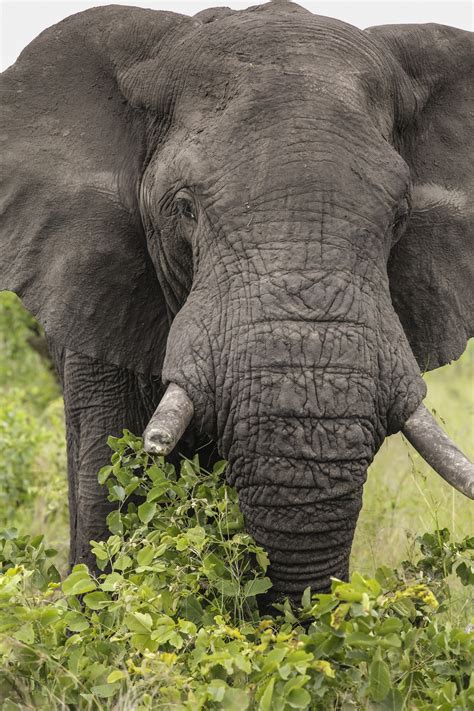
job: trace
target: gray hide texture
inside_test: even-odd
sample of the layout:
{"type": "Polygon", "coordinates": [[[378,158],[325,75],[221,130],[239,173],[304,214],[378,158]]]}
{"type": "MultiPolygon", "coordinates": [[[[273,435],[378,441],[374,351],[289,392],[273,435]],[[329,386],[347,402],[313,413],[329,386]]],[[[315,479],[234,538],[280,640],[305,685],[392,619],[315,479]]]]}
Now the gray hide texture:
{"type": "Polygon", "coordinates": [[[468,116],[471,97],[472,42],[470,33],[438,25],[374,27],[364,31],[282,1],[238,11],[215,7],[194,17],[120,6],[102,7],[74,15],[41,34],[2,76],[2,155],[0,287],[16,291],[45,327],[64,386],[68,432],[72,551],[71,562],[88,559],[88,540],[103,535],[107,504],[94,476],[107,459],[105,439],[125,427],[142,431],[168,383],[182,387],[195,412],[187,443],[211,442],[211,455],[229,459],[229,482],[236,486],[248,530],[269,551],[274,589],[298,596],[306,586],[326,591],[332,576],[345,578],[368,465],[387,434],[399,431],[425,398],[421,373],[460,356],[473,332],[474,270],[470,223],[472,167],[468,116]]]}

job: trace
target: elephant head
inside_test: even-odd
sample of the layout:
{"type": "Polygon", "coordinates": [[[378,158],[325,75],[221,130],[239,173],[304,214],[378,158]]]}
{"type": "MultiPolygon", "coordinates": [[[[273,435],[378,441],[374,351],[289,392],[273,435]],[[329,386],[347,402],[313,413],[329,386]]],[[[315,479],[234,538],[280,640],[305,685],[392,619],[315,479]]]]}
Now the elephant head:
{"type": "Polygon", "coordinates": [[[40,35],[4,74],[3,149],[7,164],[2,195],[2,287],[18,293],[52,338],[85,355],[145,374],[161,376],[170,389],[145,433],[149,451],[167,452],[174,447],[191,420],[196,435],[211,438],[229,463],[228,480],[237,488],[248,531],[269,551],[274,589],[297,596],[306,586],[325,591],[332,576],[345,577],[367,469],[385,436],[404,429],[426,458],[466,493],[472,492],[472,466],[438,433],[421,405],[426,389],[419,370],[434,369],[460,356],[473,332],[473,251],[468,229],[470,206],[465,190],[473,169],[467,148],[469,103],[467,80],[471,55],[470,33],[439,25],[375,27],[365,31],[285,2],[273,2],[238,12],[217,8],[193,17],[115,5],[74,15],[40,35]]]}

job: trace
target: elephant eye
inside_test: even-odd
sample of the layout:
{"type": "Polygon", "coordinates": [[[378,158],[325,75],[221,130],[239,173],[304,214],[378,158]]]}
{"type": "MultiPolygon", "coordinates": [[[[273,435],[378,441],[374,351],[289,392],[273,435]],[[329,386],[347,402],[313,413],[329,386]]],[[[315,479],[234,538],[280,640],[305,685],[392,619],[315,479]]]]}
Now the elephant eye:
{"type": "Polygon", "coordinates": [[[177,216],[184,219],[189,220],[196,221],[196,212],[194,204],[192,200],[188,197],[180,196],[176,196],[174,204],[174,211],[177,216]]]}
{"type": "Polygon", "coordinates": [[[392,244],[395,244],[400,238],[405,230],[408,220],[410,213],[410,204],[409,200],[406,196],[399,205],[394,217],[392,224],[392,244]]]}

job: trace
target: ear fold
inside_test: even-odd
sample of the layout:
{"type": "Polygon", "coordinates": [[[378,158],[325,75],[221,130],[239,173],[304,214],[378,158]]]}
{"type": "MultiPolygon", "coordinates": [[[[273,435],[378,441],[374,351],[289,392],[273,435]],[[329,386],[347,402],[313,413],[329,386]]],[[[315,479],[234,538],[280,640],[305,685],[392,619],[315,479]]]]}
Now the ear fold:
{"type": "Polygon", "coordinates": [[[399,316],[421,369],[431,370],[459,357],[465,348],[468,338],[474,335],[474,243],[472,226],[473,180],[472,119],[473,111],[472,78],[473,56],[472,33],[444,26],[431,24],[373,27],[367,31],[375,41],[395,56],[400,72],[395,81],[416,98],[414,106],[399,106],[398,137],[401,153],[413,172],[412,215],[405,233],[392,251],[388,266],[393,304],[399,316]]]}
{"type": "Polygon", "coordinates": [[[2,183],[0,191],[0,288],[16,291],[44,326],[48,335],[77,352],[137,371],[160,373],[168,325],[164,299],[145,246],[136,203],[136,191],[146,150],[144,118],[130,108],[120,90],[120,77],[137,62],[156,56],[164,36],[189,18],[168,13],[109,5],[74,15],[42,33],[1,77],[1,99],[2,183]]]}

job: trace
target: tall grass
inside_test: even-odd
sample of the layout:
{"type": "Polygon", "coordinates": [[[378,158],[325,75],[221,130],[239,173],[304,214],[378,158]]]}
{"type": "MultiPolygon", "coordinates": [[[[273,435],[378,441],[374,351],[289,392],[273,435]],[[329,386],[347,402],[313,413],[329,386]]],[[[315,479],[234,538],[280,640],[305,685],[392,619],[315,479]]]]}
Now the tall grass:
{"type": "MultiPolygon", "coordinates": [[[[400,433],[386,439],[370,468],[364,494],[364,505],[358,524],[352,555],[352,568],[370,574],[383,562],[388,565],[395,565],[409,554],[415,536],[436,526],[447,527],[457,536],[465,536],[473,532],[474,514],[471,502],[441,479],[421,458],[400,433]]],[[[471,342],[463,356],[456,362],[425,375],[428,391],[425,402],[449,435],[468,456],[474,459],[474,342],[471,342]]]]}

